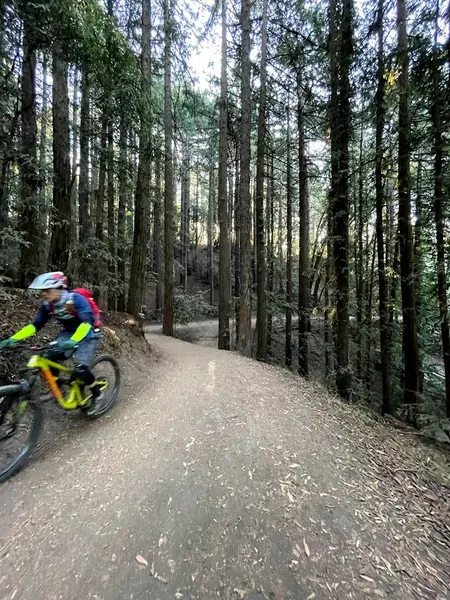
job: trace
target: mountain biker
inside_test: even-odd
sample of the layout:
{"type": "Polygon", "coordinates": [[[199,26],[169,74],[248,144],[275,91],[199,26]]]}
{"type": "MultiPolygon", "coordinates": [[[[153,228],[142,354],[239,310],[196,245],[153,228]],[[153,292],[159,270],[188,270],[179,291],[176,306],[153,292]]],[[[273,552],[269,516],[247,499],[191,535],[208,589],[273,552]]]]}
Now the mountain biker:
{"type": "Polygon", "coordinates": [[[100,400],[102,394],[95,382],[95,377],[90,370],[97,348],[102,341],[103,335],[100,321],[96,319],[90,303],[86,297],[75,291],[69,291],[67,277],[61,272],[51,272],[37,276],[28,289],[39,290],[43,299],[40,309],[33,322],[28,324],[19,331],[9,338],[0,342],[0,351],[30,337],[43,328],[50,319],[54,318],[61,324],[62,328],[56,340],[56,345],[44,355],[51,360],[58,361],[74,356],[76,366],[73,376],[82,381],[90,389],[90,395],[94,401],[100,400]]]}

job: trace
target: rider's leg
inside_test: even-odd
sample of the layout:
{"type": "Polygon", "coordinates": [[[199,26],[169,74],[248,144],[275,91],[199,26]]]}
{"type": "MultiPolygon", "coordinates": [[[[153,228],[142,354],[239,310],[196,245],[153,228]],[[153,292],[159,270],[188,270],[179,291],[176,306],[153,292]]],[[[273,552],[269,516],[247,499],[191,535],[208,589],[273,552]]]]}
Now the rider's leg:
{"type": "Polygon", "coordinates": [[[94,335],[81,341],[74,355],[76,367],[74,374],[79,379],[88,387],[89,387],[94,398],[100,396],[100,389],[95,383],[95,377],[90,368],[94,360],[97,349],[101,342],[103,337],[101,333],[97,333],[94,335]]]}

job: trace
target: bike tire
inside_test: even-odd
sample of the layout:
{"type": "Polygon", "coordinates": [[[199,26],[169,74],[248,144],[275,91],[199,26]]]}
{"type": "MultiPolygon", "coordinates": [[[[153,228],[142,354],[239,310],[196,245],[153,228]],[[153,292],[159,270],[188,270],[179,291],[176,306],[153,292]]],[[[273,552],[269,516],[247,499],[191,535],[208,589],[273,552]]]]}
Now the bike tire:
{"type": "Polygon", "coordinates": [[[92,371],[99,364],[103,362],[112,365],[114,373],[114,384],[109,400],[95,411],[90,411],[89,408],[83,408],[83,412],[86,417],[91,420],[97,419],[105,415],[112,410],[112,409],[118,402],[119,398],[121,379],[120,368],[118,362],[114,356],[105,354],[100,356],[94,360],[91,369],[92,371]]]}
{"type": "MultiPolygon", "coordinates": [[[[32,451],[36,445],[40,435],[43,423],[43,411],[41,405],[28,401],[26,408],[27,411],[31,411],[32,415],[32,420],[30,432],[27,441],[17,454],[13,458],[6,467],[0,466],[0,484],[13,476],[23,467],[32,451]]],[[[24,399],[19,396],[21,389],[20,385],[9,385],[0,387],[0,398],[9,398],[16,402],[24,399]]],[[[2,451],[1,440],[0,442],[0,454],[2,451]]]]}

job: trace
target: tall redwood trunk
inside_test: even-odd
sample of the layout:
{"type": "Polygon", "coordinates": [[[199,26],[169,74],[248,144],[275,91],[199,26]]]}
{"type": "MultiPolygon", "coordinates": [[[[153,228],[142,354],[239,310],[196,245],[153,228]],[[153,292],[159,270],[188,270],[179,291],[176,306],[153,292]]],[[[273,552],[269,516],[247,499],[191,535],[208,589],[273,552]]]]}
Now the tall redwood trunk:
{"type": "Polygon", "coordinates": [[[384,43],[383,20],[383,14],[384,0],[378,0],[377,26],[378,30],[378,54],[377,89],[375,101],[376,105],[376,153],[375,176],[376,208],[376,231],[378,262],[379,308],[379,319],[382,386],[382,407],[383,413],[390,413],[392,409],[392,395],[390,379],[390,341],[388,299],[388,290],[386,277],[383,212],[385,202],[383,184],[384,131],[385,117],[384,43]]]}
{"type": "Polygon", "coordinates": [[[299,295],[298,302],[299,324],[299,338],[298,371],[301,376],[308,377],[309,373],[309,363],[308,338],[310,326],[310,260],[309,256],[310,250],[309,209],[308,178],[306,154],[304,111],[304,103],[302,85],[302,65],[298,67],[297,92],[298,104],[297,108],[298,128],[299,174],[299,217],[300,221],[299,242],[299,295]]]}
{"type": "Polygon", "coordinates": [[[220,118],[220,128],[218,180],[218,204],[219,234],[219,330],[218,345],[219,349],[230,350],[229,306],[230,292],[230,250],[228,204],[227,189],[227,163],[228,125],[227,72],[227,5],[226,0],[222,0],[222,42],[221,75],[220,118]]]}
{"type": "Polygon", "coordinates": [[[437,0],[436,5],[435,29],[432,68],[433,80],[433,95],[432,114],[434,134],[434,207],[437,249],[437,282],[443,355],[445,375],[446,397],[446,414],[450,419],[450,333],[448,311],[447,286],[445,264],[445,222],[443,180],[443,165],[444,143],[442,124],[442,97],[440,80],[438,33],[439,3],[437,0]]]}
{"type": "Polygon", "coordinates": [[[287,112],[287,131],[286,144],[287,148],[286,165],[286,238],[287,245],[286,250],[286,294],[285,323],[285,364],[290,369],[292,365],[292,305],[293,301],[292,278],[292,171],[291,148],[290,123],[290,114],[289,99],[288,97],[287,112]]]}
{"type": "Polygon", "coordinates": [[[240,213],[240,303],[239,314],[239,333],[238,348],[240,352],[246,356],[251,356],[251,245],[250,241],[251,227],[250,194],[251,124],[251,66],[250,59],[251,25],[250,17],[251,5],[250,0],[241,0],[241,10],[240,21],[242,34],[241,35],[241,106],[240,157],[240,184],[239,191],[240,213]]]}
{"type": "Polygon", "coordinates": [[[263,0],[262,21],[262,32],[260,82],[260,90],[258,124],[257,157],[256,186],[256,237],[257,301],[257,317],[256,322],[257,340],[256,357],[262,360],[266,360],[267,342],[267,328],[266,265],[265,232],[264,205],[264,175],[265,154],[267,98],[267,54],[268,32],[268,0],[263,0]]]}
{"type": "Polygon", "coordinates": [[[164,238],[165,258],[164,281],[164,300],[163,333],[169,336],[173,335],[174,318],[173,273],[174,251],[173,247],[174,231],[174,183],[173,152],[172,148],[173,140],[171,59],[172,31],[169,0],[164,0],[163,4],[164,18],[164,125],[165,145],[164,168],[164,238]]]}
{"type": "Polygon", "coordinates": [[[71,244],[70,233],[71,215],[71,176],[70,153],[69,126],[68,68],[60,46],[56,45],[53,51],[53,63],[52,67],[53,83],[52,109],[53,121],[53,195],[52,218],[52,233],[49,256],[49,265],[51,269],[66,270],[68,264],[71,244]]]}
{"type": "Polygon", "coordinates": [[[410,129],[411,124],[409,90],[409,66],[405,0],[397,0],[398,53],[400,74],[399,79],[398,167],[398,204],[401,284],[403,325],[403,342],[405,377],[404,402],[407,405],[416,405],[420,399],[420,372],[421,368],[418,341],[414,286],[413,243],[411,220],[411,184],[410,161],[411,144],[410,129]]]}
{"type": "Polygon", "coordinates": [[[38,249],[42,242],[41,237],[41,221],[39,213],[38,192],[37,145],[36,104],[36,43],[33,26],[29,22],[28,15],[24,16],[23,53],[21,84],[21,114],[22,132],[20,162],[20,196],[19,229],[24,238],[21,246],[19,275],[20,285],[24,286],[29,284],[39,270],[39,254],[38,249]]]}

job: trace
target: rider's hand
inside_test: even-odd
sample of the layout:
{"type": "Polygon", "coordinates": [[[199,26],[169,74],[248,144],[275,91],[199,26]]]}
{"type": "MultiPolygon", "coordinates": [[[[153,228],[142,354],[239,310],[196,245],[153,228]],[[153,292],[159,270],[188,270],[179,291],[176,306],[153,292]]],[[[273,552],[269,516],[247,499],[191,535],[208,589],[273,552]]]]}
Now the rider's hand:
{"type": "Polygon", "coordinates": [[[70,339],[66,339],[58,341],[57,345],[57,349],[59,349],[66,352],[73,351],[75,348],[77,344],[75,341],[69,338],[70,339]]]}
{"type": "Polygon", "coordinates": [[[17,342],[18,341],[12,338],[9,338],[2,341],[0,341],[0,351],[1,351],[6,348],[10,347],[16,344],[17,342]]]}

